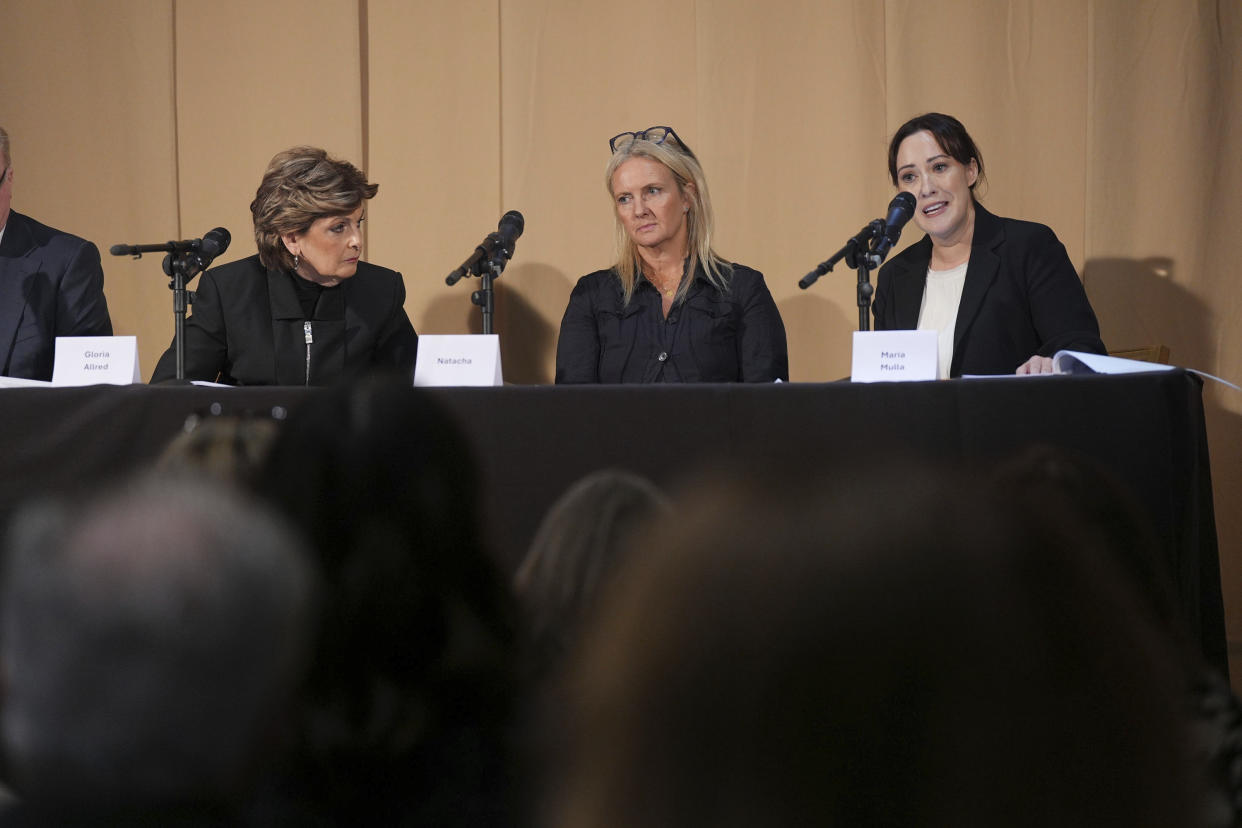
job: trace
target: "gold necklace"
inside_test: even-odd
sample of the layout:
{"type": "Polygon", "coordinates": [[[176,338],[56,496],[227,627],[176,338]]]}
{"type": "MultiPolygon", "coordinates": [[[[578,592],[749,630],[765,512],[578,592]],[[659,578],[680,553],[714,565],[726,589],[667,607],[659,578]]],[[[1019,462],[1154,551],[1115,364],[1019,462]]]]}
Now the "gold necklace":
{"type": "Polygon", "coordinates": [[[670,297],[674,295],[678,285],[679,287],[680,282],[672,288],[666,288],[659,285],[652,279],[648,278],[648,281],[661,293],[665,296],[670,297]]]}

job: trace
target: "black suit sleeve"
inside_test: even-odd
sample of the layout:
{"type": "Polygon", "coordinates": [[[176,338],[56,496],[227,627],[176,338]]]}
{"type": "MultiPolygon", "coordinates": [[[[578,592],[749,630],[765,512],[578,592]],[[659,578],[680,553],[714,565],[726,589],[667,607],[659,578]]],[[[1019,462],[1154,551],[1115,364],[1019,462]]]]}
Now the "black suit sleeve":
{"type": "Polygon", "coordinates": [[[592,287],[586,278],[582,278],[574,288],[560,326],[556,354],[555,384],[582,384],[599,382],[599,364],[600,350],[598,324],[592,287]]]}
{"type": "Polygon", "coordinates": [[[1032,323],[1040,343],[1038,355],[1050,357],[1060,350],[1072,350],[1103,354],[1107,352],[1100,336],[1098,323],[1081,282],[1063,245],[1051,230],[1041,225],[1036,239],[1026,247],[1022,271],[1026,282],[1025,288],[1032,323]]]}
{"type": "Polygon", "coordinates": [[[103,291],[104,276],[97,247],[91,242],[81,241],[68,263],[61,282],[57,297],[55,336],[112,336],[113,330],[103,291]]]}
{"type": "Polygon", "coordinates": [[[742,382],[771,382],[777,379],[788,381],[788,358],[786,332],[779,311],[762,275],[756,272],[754,283],[742,298],[742,314],[737,343],[742,382]]]}
{"type": "Polygon", "coordinates": [[[397,272],[390,307],[390,311],[381,329],[377,334],[374,360],[377,365],[395,368],[412,377],[417,351],[417,335],[404,307],[406,293],[402,276],[397,272]]]}

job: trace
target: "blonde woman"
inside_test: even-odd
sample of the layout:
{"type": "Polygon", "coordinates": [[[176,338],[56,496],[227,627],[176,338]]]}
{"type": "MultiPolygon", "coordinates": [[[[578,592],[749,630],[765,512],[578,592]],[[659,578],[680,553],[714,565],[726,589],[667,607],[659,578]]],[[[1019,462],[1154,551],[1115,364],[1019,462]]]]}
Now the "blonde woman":
{"type": "Polygon", "coordinates": [[[556,358],[556,383],[763,382],[788,379],[787,343],[783,323],[761,272],[722,260],[712,248],[713,217],[704,174],[696,157],[670,127],[659,126],[615,136],[610,142],[612,154],[604,179],[614,207],[620,254],[615,266],[583,276],[573,291],[561,325],[556,358]]]}

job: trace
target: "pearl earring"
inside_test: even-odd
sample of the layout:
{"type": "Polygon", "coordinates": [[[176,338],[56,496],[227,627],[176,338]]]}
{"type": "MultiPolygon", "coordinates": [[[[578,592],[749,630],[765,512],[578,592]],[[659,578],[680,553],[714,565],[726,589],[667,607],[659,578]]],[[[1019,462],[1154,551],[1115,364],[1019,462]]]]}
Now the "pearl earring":
{"type": "Polygon", "coordinates": [[[297,272],[300,262],[300,258],[296,253],[293,262],[293,270],[297,272]]]}

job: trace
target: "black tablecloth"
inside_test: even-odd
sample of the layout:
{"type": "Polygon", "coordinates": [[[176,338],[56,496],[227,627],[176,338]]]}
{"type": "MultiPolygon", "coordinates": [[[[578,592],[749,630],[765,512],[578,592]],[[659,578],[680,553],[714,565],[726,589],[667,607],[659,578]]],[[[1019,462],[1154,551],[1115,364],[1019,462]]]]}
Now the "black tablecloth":
{"type": "MultiPolygon", "coordinates": [[[[1066,448],[1096,459],[1129,485],[1158,532],[1184,614],[1212,663],[1225,667],[1226,649],[1217,543],[1200,380],[1177,370],[1124,376],[1005,378],[883,384],[815,384],[439,389],[431,392],[450,408],[473,443],[484,481],[480,499],[492,548],[511,567],[521,557],[547,507],[577,478],[600,467],[625,467],[667,486],[708,465],[761,463],[765,469],[850,475],[863,465],[897,458],[946,463],[990,463],[1038,442],[1066,448]]],[[[95,387],[61,389],[7,389],[0,391],[0,515],[8,515],[24,496],[74,487],[100,485],[151,460],[182,427],[188,415],[216,404],[223,413],[268,413],[275,405],[291,411],[321,391],[297,388],[95,387]]]]}

